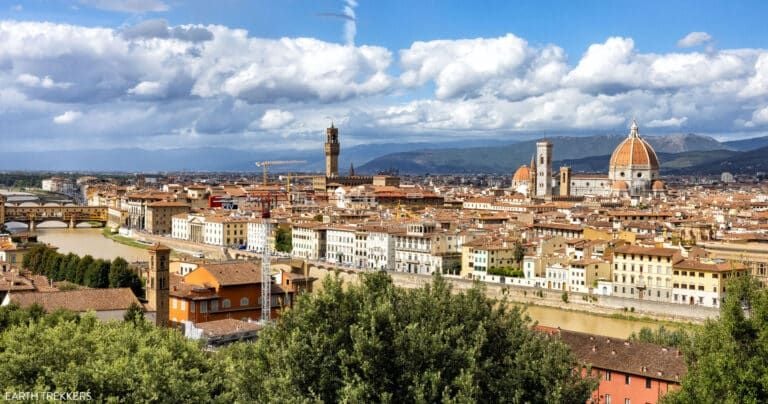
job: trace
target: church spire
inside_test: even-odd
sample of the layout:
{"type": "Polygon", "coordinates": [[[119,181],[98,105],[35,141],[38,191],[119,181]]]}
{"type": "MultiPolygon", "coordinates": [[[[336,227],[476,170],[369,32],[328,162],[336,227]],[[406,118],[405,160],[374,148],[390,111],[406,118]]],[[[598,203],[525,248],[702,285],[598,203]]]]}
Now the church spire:
{"type": "Polygon", "coordinates": [[[355,176],[355,172],[353,164],[354,163],[350,163],[349,176],[355,176]]]}

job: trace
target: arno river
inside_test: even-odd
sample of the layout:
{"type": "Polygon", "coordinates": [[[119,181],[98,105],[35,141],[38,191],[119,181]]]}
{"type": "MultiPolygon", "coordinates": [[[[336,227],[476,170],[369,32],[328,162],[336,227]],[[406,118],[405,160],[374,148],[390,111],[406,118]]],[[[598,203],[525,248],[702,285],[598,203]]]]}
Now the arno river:
{"type": "MultiPolygon", "coordinates": [[[[62,254],[71,252],[81,255],[89,254],[96,258],[111,259],[120,256],[129,261],[147,261],[147,252],[141,249],[120,244],[101,236],[101,229],[90,229],[84,228],[74,229],[52,228],[39,228],[37,229],[39,240],[57,246],[62,254]]],[[[604,317],[581,312],[567,311],[549,307],[535,306],[530,306],[527,310],[528,315],[542,325],[555,327],[559,326],[564,329],[587,332],[619,338],[625,338],[635,331],[639,331],[643,326],[658,327],[653,323],[604,317]]]]}

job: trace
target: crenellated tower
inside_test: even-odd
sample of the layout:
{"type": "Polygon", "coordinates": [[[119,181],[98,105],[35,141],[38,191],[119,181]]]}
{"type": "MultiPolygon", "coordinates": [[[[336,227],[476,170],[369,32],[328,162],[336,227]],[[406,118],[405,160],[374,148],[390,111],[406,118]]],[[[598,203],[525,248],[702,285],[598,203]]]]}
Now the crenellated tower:
{"type": "Polygon", "coordinates": [[[334,127],[332,122],[330,127],[326,129],[326,141],[325,145],[326,167],[326,177],[339,177],[338,163],[338,159],[340,152],[340,145],[338,135],[338,128],[334,127]]]}

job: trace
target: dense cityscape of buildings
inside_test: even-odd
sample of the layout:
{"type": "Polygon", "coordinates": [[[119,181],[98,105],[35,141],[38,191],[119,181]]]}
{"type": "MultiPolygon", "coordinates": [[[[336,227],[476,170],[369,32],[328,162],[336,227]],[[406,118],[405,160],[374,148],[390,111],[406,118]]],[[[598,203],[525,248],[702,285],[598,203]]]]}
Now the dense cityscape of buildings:
{"type": "MultiPolygon", "coordinates": [[[[569,167],[552,167],[554,148],[548,141],[539,141],[531,162],[505,178],[359,176],[351,166],[347,176],[339,174],[340,130],[332,125],[326,132],[326,171],[323,175],[275,176],[268,185],[255,179],[193,175],[137,176],[126,184],[87,176],[75,181],[52,177],[43,181],[44,190],[80,197],[88,206],[104,208],[107,228],[118,234],[200,252],[170,259],[170,249],[155,244],[150,250],[150,260],[142,270],[147,283],[146,307],[158,324],[184,327],[188,335],[206,335],[221,339],[255,337],[259,326],[243,325],[259,318],[262,279],[259,255],[266,246],[277,259],[273,269],[272,314],[291,306],[297,294],[312,290],[313,277],[293,271],[290,259],[361,271],[381,270],[424,275],[438,273],[451,278],[474,280],[513,287],[650,302],[671,306],[717,308],[727,299],[727,280],[747,274],[768,283],[768,186],[728,174],[702,183],[685,178],[661,178],[658,157],[633,123],[628,136],[614,151],[606,174],[573,172],[569,167]],[[215,251],[228,260],[218,262],[208,255],[215,251]]],[[[679,355],[655,350],[662,370],[626,370],[615,355],[617,349],[634,356],[630,347],[560,330],[544,330],[562,335],[582,359],[601,364],[600,403],[624,391],[612,385],[611,371],[627,383],[640,376],[636,397],[658,397],[678,384],[685,367],[679,355]],[[590,338],[593,351],[582,349],[585,338],[590,338]]],[[[0,238],[1,291],[5,300],[23,304],[39,303],[49,308],[66,307],[68,302],[84,301],[75,295],[53,299],[44,280],[13,274],[28,247],[16,237],[0,238]]],[[[136,300],[124,289],[92,297],[102,318],[116,318],[136,300]]],[[[24,204],[0,200],[0,219],[5,223],[5,210],[24,204]]],[[[639,345],[631,349],[651,351],[658,347],[639,345]]]]}

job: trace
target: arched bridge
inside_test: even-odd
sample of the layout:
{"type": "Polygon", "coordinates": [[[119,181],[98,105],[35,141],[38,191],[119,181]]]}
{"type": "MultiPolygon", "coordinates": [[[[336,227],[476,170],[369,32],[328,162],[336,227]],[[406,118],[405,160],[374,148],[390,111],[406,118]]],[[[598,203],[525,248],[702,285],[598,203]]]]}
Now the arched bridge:
{"type": "Polygon", "coordinates": [[[71,228],[75,228],[78,224],[88,222],[97,222],[105,226],[108,218],[107,207],[95,206],[59,205],[54,204],[38,205],[26,203],[19,205],[4,204],[0,197],[0,224],[11,222],[25,223],[29,226],[29,230],[33,231],[38,224],[50,221],[56,221],[65,223],[71,228]]]}

